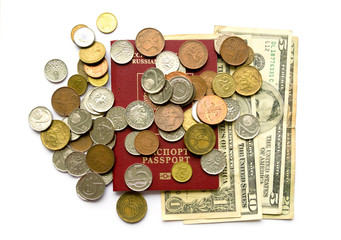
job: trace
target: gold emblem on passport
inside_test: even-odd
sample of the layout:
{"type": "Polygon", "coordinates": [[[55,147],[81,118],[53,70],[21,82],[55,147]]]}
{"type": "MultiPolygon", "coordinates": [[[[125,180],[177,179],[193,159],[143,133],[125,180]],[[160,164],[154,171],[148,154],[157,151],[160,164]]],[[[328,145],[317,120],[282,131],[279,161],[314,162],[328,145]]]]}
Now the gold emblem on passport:
{"type": "Polygon", "coordinates": [[[171,178],[171,173],[169,172],[160,172],[160,180],[170,180],[171,178]]]}

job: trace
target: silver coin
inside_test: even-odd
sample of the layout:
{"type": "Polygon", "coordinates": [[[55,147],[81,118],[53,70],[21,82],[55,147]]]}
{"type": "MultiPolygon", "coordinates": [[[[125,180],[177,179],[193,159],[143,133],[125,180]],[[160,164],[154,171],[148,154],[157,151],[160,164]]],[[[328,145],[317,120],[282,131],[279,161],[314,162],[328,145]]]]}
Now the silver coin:
{"type": "Polygon", "coordinates": [[[125,64],[131,61],[134,55],[134,48],[132,44],[128,41],[124,40],[117,40],[111,45],[110,54],[113,61],[119,64],[125,64]]]}
{"type": "Polygon", "coordinates": [[[195,102],[194,103],[192,107],[192,111],[191,109],[192,113],[192,116],[195,121],[199,123],[203,123],[202,122],[199,118],[197,114],[197,108],[198,100],[195,102]]]}
{"type": "Polygon", "coordinates": [[[128,125],[134,129],[139,130],[144,130],[148,128],[153,124],[154,118],[154,112],[151,106],[147,104],[147,103],[143,101],[138,100],[132,102],[127,106],[126,111],[126,118],[128,125]]]}
{"type": "Polygon", "coordinates": [[[172,103],[181,105],[186,103],[192,98],[194,89],[193,84],[185,77],[181,76],[178,76],[171,78],[170,81],[169,81],[172,87],[172,96],[170,100],[172,103]]]}
{"type": "Polygon", "coordinates": [[[194,87],[193,86],[192,94],[191,98],[185,103],[184,104],[180,104],[181,107],[184,107],[192,103],[194,100],[196,96],[194,87]]]}
{"type": "Polygon", "coordinates": [[[145,92],[153,94],[156,93],[160,92],[163,88],[166,82],[164,73],[159,69],[154,67],[151,67],[144,72],[141,79],[141,85],[145,92]]]}
{"type": "Polygon", "coordinates": [[[102,178],[99,174],[92,172],[88,172],[78,180],[76,187],[76,191],[79,197],[83,200],[96,200],[103,196],[105,189],[105,184],[102,178]]]}
{"type": "Polygon", "coordinates": [[[128,134],[127,134],[124,142],[125,148],[129,154],[130,153],[132,155],[137,156],[141,154],[135,149],[135,145],[134,144],[135,138],[139,132],[140,131],[133,131],[128,134]]]}
{"type": "Polygon", "coordinates": [[[125,170],[124,179],[126,184],[129,189],[139,192],[148,189],[152,182],[153,177],[150,168],[143,164],[137,163],[135,163],[128,167],[126,171],[125,170]]]}
{"type": "Polygon", "coordinates": [[[169,142],[174,142],[178,141],[183,138],[184,135],[186,131],[185,130],[182,126],[176,130],[172,132],[166,132],[160,129],[158,129],[160,136],[165,140],[169,142]]]}
{"type": "Polygon", "coordinates": [[[227,160],[226,159],[225,155],[220,151],[216,149],[212,149],[210,152],[202,156],[200,162],[202,169],[207,173],[211,175],[216,175],[220,173],[225,169],[227,160]]]}
{"type": "Polygon", "coordinates": [[[126,112],[125,108],[118,106],[117,106],[110,108],[106,115],[107,118],[113,122],[115,129],[115,131],[119,131],[124,129],[126,128],[128,124],[126,120],[126,112]]]}
{"type": "Polygon", "coordinates": [[[113,172],[111,169],[110,171],[104,174],[100,174],[100,175],[102,178],[105,184],[106,185],[110,184],[113,180],[113,172]]]}
{"type": "Polygon", "coordinates": [[[224,120],[228,122],[232,122],[236,120],[240,115],[240,107],[237,101],[231,98],[226,98],[224,99],[223,99],[226,104],[228,109],[227,114],[224,120]]]}
{"type": "Polygon", "coordinates": [[[81,152],[71,152],[66,158],[65,163],[67,172],[71,175],[75,177],[79,177],[84,175],[89,169],[89,168],[86,163],[86,154],[81,152]]]}
{"type": "MultiPolygon", "coordinates": [[[[77,134],[71,131],[70,130],[71,135],[70,137],[70,141],[74,141],[80,138],[82,136],[79,134],[77,134]]],[[[70,128],[68,121],[68,117],[66,117],[61,120],[70,128]]]]}
{"type": "Polygon", "coordinates": [[[66,77],[68,73],[68,70],[66,65],[62,60],[58,59],[53,59],[49,61],[45,64],[44,71],[45,76],[49,81],[54,83],[58,83],[64,80],[66,77]]]}
{"type": "Polygon", "coordinates": [[[90,94],[88,100],[88,105],[95,111],[101,113],[106,112],[113,106],[114,102],[114,95],[108,88],[104,87],[96,87],[90,94]]]}
{"type": "Polygon", "coordinates": [[[68,124],[72,132],[76,133],[77,134],[83,134],[87,132],[91,129],[92,125],[92,119],[91,115],[87,110],[81,109],[76,109],[72,111],[68,117],[68,124]]]}
{"type": "Polygon", "coordinates": [[[111,149],[113,149],[116,143],[116,134],[114,134],[113,140],[107,144],[105,145],[111,149]]]}
{"type": "Polygon", "coordinates": [[[166,80],[164,88],[158,93],[152,94],[148,94],[149,99],[155,104],[163,104],[169,101],[172,95],[172,88],[168,80],[167,82],[166,80]]]}
{"type": "Polygon", "coordinates": [[[104,113],[100,113],[94,110],[90,107],[88,103],[89,101],[89,97],[92,92],[95,88],[92,88],[88,90],[85,94],[81,101],[80,106],[81,109],[85,109],[86,110],[90,113],[95,116],[102,116],[103,114],[104,113]]]}
{"type": "Polygon", "coordinates": [[[156,68],[160,69],[165,75],[170,73],[174,71],[177,71],[180,65],[180,62],[178,56],[174,52],[168,51],[163,51],[156,57],[155,62],[156,68]]]}
{"type": "Polygon", "coordinates": [[[109,143],[113,140],[114,134],[115,132],[113,123],[107,118],[105,117],[100,117],[94,120],[93,121],[93,126],[91,130],[90,131],[90,136],[94,143],[101,144],[105,145],[109,143]]]}
{"type": "Polygon", "coordinates": [[[179,67],[177,71],[180,71],[186,73],[186,69],[180,62],[179,67]]]}
{"type": "Polygon", "coordinates": [[[90,28],[86,27],[81,27],[83,28],[79,28],[74,34],[74,41],[76,44],[78,46],[83,48],[88,47],[94,43],[95,39],[95,35],[93,31],[90,28]]]}
{"type": "Polygon", "coordinates": [[[36,131],[43,131],[47,129],[51,125],[53,118],[51,113],[50,110],[45,107],[41,106],[38,106],[31,111],[28,117],[29,124],[32,129],[36,131]]]}
{"type": "Polygon", "coordinates": [[[66,147],[60,150],[54,151],[52,161],[53,159],[53,163],[56,169],[62,172],[67,172],[66,168],[65,161],[68,155],[72,153],[74,151],[68,147],[66,147]]]}
{"type": "Polygon", "coordinates": [[[259,122],[257,118],[250,114],[244,114],[239,117],[235,123],[235,130],[238,136],[246,140],[255,138],[259,132],[260,128],[260,126],[259,122]]]}

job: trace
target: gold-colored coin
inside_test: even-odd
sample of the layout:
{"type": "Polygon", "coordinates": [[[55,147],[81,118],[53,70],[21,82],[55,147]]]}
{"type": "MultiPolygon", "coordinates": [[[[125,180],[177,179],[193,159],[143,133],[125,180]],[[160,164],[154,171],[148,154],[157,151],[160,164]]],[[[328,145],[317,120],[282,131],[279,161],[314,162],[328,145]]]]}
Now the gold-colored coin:
{"type": "Polygon", "coordinates": [[[131,223],[140,222],[138,221],[142,220],[145,215],[147,211],[147,205],[146,201],[142,195],[138,193],[132,192],[125,192],[118,200],[116,206],[116,210],[120,218],[126,222],[131,223]]]}
{"type": "Polygon", "coordinates": [[[243,64],[243,66],[248,65],[250,65],[254,60],[254,53],[253,49],[249,46],[248,45],[249,50],[249,54],[247,59],[243,64]]]}
{"type": "Polygon", "coordinates": [[[183,183],[189,181],[192,176],[193,172],[192,168],[190,164],[186,162],[178,162],[174,164],[171,170],[172,177],[178,182],[183,183]]]}
{"type": "Polygon", "coordinates": [[[95,87],[99,87],[103,86],[108,82],[109,76],[108,71],[105,75],[99,78],[93,78],[89,76],[88,77],[88,81],[91,85],[95,87]]]}
{"type": "Polygon", "coordinates": [[[84,48],[80,48],[79,52],[79,56],[82,62],[89,64],[94,64],[102,60],[105,55],[106,50],[105,49],[104,45],[102,43],[95,41],[90,47],[84,48]]]}
{"type": "Polygon", "coordinates": [[[70,77],[68,81],[68,87],[70,87],[74,89],[79,95],[81,95],[85,93],[87,89],[87,81],[83,76],[79,74],[75,74],[70,77]]]}
{"type": "Polygon", "coordinates": [[[216,75],[212,83],[212,88],[215,94],[219,96],[219,97],[226,98],[232,96],[235,91],[236,86],[235,81],[232,76],[226,73],[220,73],[216,75]]]}
{"type": "Polygon", "coordinates": [[[184,142],[188,150],[193,153],[199,155],[203,155],[211,151],[214,147],[216,143],[216,136],[214,131],[209,125],[201,123],[197,123],[189,128],[186,132],[184,136],[184,142]]]}
{"type": "Polygon", "coordinates": [[[241,66],[236,69],[232,76],[235,80],[236,84],[236,92],[241,95],[246,96],[250,96],[256,93],[260,88],[262,84],[262,77],[259,71],[255,68],[251,66],[241,66]]]}
{"type": "Polygon", "coordinates": [[[51,150],[59,150],[65,147],[68,143],[70,139],[70,128],[63,122],[59,120],[53,120],[52,123],[48,129],[42,132],[41,133],[41,140],[44,146],[47,148],[51,150]]]}
{"type": "Polygon", "coordinates": [[[190,127],[197,123],[194,119],[192,115],[192,108],[187,109],[184,113],[184,120],[182,124],[183,128],[187,131],[190,127]]]}
{"type": "Polygon", "coordinates": [[[79,29],[83,27],[87,27],[87,26],[83,24],[79,24],[77,25],[72,29],[71,34],[71,38],[73,42],[75,42],[74,38],[75,32],[79,29]]]}
{"type": "Polygon", "coordinates": [[[112,13],[106,12],[104,13],[103,13],[97,18],[97,22],[96,23],[97,27],[101,32],[106,33],[110,33],[114,31],[116,29],[117,25],[117,20],[115,16],[112,13]]]}

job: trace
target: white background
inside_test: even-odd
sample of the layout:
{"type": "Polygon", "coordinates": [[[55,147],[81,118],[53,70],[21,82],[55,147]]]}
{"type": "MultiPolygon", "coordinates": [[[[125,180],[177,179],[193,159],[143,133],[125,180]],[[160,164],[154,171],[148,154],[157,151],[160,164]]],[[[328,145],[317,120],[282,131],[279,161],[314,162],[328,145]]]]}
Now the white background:
{"type": "MultiPolygon", "coordinates": [[[[0,40],[0,75],[1,87],[0,98],[1,114],[0,135],[1,139],[0,170],[0,239],[123,239],[202,239],[206,238],[237,239],[284,239],[300,237],[322,237],[329,240],[331,236],[340,237],[340,195],[341,158],[339,153],[340,145],[340,67],[340,13],[335,1],[246,1],[113,1],[87,0],[79,1],[27,1],[1,0],[0,40]],[[97,39],[109,49],[111,39],[135,39],[137,32],[146,27],[158,28],[164,35],[192,33],[212,33],[214,25],[292,30],[294,35],[299,37],[297,133],[297,151],[295,205],[295,217],[293,221],[266,220],[262,221],[200,225],[185,225],[181,222],[162,222],[161,217],[160,192],[143,192],[148,204],[148,212],[144,219],[136,224],[126,224],[116,214],[116,202],[121,194],[112,192],[112,183],[107,187],[104,195],[98,202],[84,202],[77,195],[75,189],[77,179],[56,170],[52,163],[52,153],[42,145],[39,134],[30,128],[27,120],[29,112],[38,105],[44,105],[53,111],[50,102],[52,93],[58,88],[67,84],[67,80],[59,84],[52,84],[44,78],[43,67],[51,58],[60,58],[67,64],[70,76],[77,73],[78,49],[70,38],[71,28],[80,23],[87,25],[95,32],[97,39]],[[117,29],[108,36],[98,31],[95,20],[102,12],[112,12],[118,19],[117,29]]],[[[61,118],[54,113],[54,119],[61,118]]],[[[108,51],[106,57],[110,59],[108,51]]]]}

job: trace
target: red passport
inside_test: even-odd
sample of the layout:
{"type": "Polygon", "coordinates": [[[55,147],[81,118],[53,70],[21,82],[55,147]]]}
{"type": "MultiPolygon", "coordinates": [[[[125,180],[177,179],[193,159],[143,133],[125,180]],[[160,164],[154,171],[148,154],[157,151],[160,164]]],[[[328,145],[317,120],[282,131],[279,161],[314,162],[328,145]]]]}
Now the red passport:
{"type": "MultiPolygon", "coordinates": [[[[158,151],[151,156],[134,156],[128,153],[125,148],[124,141],[127,134],[135,130],[128,126],[125,130],[115,132],[117,140],[114,149],[114,153],[116,158],[113,173],[113,191],[126,191],[130,190],[126,185],[124,179],[124,175],[127,168],[134,163],[142,163],[149,167],[153,175],[153,182],[147,190],[188,190],[217,189],[219,186],[219,177],[215,176],[209,175],[203,171],[200,165],[200,156],[197,156],[188,151],[182,139],[174,143],[167,142],[160,137],[158,131],[157,127],[154,122],[149,129],[158,135],[160,143],[158,151]],[[171,168],[177,161],[185,161],[191,164],[193,170],[193,174],[190,180],[184,183],[179,183],[174,180],[171,175],[171,168]]],[[[135,46],[135,53],[132,61],[124,65],[117,64],[111,58],[111,79],[112,91],[115,97],[115,106],[121,106],[126,108],[129,103],[136,100],[143,100],[150,104],[155,108],[156,106],[151,103],[147,95],[142,88],[141,83],[141,77],[146,70],[151,67],[155,67],[155,58],[147,58],[143,56],[137,51],[135,46]]],[[[209,53],[208,60],[204,66],[197,70],[187,70],[187,75],[199,75],[203,72],[208,70],[217,71],[217,56],[214,49],[214,40],[199,40],[205,45],[209,53]]],[[[181,45],[186,40],[166,40],[164,50],[168,50],[177,53],[181,45]]],[[[183,111],[191,107],[191,104],[183,109],[183,111]]],[[[134,46],[135,41],[128,40],[134,46]]],[[[111,45],[115,42],[111,40],[111,45]]],[[[217,136],[217,129],[215,129],[216,134],[217,136]]]]}

